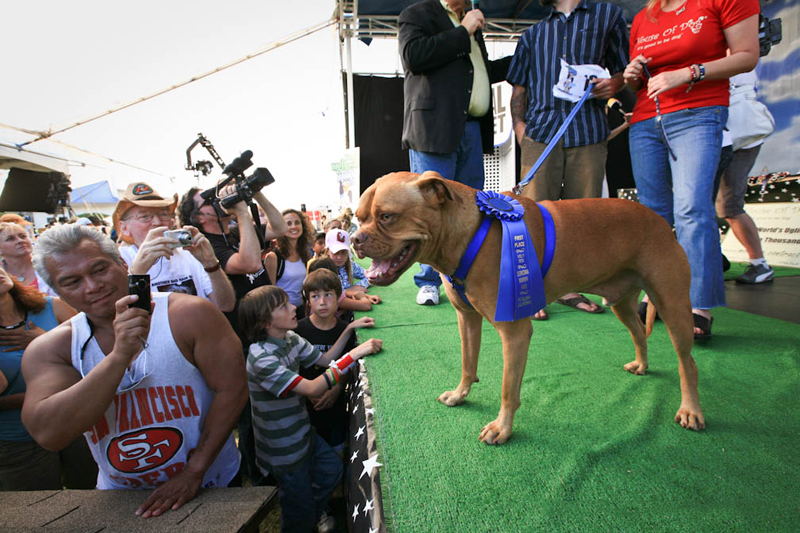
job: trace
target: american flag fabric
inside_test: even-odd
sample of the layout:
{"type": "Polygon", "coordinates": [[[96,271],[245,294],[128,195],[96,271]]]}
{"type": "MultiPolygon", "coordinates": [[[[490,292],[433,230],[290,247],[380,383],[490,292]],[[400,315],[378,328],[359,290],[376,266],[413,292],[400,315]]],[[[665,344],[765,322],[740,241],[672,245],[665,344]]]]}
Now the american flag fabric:
{"type": "Polygon", "coordinates": [[[383,460],[379,452],[373,424],[374,412],[368,378],[362,361],[358,361],[357,366],[353,369],[358,371],[351,385],[348,404],[349,418],[349,444],[348,455],[345,459],[347,471],[347,505],[349,525],[348,530],[352,533],[371,533],[386,532],[382,499],[380,472],[383,465],[383,460]]]}

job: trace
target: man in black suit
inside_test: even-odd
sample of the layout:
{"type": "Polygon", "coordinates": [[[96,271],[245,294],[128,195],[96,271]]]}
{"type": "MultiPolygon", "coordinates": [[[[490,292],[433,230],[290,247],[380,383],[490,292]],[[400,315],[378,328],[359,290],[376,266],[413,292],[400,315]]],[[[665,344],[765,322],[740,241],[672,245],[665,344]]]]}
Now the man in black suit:
{"type": "MultiPolygon", "coordinates": [[[[418,173],[433,169],[445,178],[455,180],[481,190],[484,184],[483,153],[492,153],[494,121],[490,84],[505,80],[511,57],[489,62],[481,30],[485,23],[484,14],[476,8],[466,12],[467,0],[422,0],[404,9],[399,18],[399,49],[405,70],[404,95],[405,102],[402,146],[409,149],[410,171],[418,173]]],[[[440,280],[439,274],[429,265],[421,264],[421,271],[414,278],[418,288],[417,303],[423,305],[438,305],[440,280]]]]}

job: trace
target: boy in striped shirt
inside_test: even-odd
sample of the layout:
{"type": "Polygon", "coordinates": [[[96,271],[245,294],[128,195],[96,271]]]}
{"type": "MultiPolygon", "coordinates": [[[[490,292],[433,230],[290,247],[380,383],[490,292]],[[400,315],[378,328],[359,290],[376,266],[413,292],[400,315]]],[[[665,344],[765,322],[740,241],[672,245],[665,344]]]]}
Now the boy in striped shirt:
{"type": "Polygon", "coordinates": [[[340,457],[312,430],[302,396],[318,396],[338,383],[342,375],[360,358],[380,351],[383,341],[371,338],[334,362],[343,350],[352,329],[374,325],[374,319],[365,317],[350,323],[332,348],[324,354],[292,330],[297,326],[294,308],[283,289],[273,286],[264,286],[251,291],[240,302],[239,314],[242,329],[252,343],[246,360],[256,446],[256,463],[265,475],[272,473],[278,481],[280,502],[282,510],[281,527],[283,531],[311,531],[324,511],[332,493],[341,478],[343,469],[340,457]],[[300,367],[325,366],[331,366],[320,376],[312,380],[303,379],[299,374],[300,367]]]}

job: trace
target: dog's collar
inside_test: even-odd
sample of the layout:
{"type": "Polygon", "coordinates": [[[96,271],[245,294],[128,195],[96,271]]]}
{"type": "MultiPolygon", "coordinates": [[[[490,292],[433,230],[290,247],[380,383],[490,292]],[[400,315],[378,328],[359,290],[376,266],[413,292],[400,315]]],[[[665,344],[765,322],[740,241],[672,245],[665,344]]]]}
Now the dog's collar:
{"type": "MultiPolygon", "coordinates": [[[[455,273],[451,276],[445,276],[462,299],[468,306],[473,307],[466,295],[465,279],[485,239],[492,222],[498,218],[504,225],[504,244],[507,231],[507,223],[520,221],[524,215],[524,207],[513,198],[490,191],[478,191],[476,195],[476,202],[480,210],[485,213],[484,219],[469,244],[459,263],[455,273]]],[[[552,217],[548,210],[541,205],[537,203],[542,215],[545,234],[545,247],[544,256],[540,270],[540,276],[531,276],[542,285],[535,288],[540,294],[544,294],[543,284],[540,280],[544,278],[548,271],[552,262],[555,246],[555,230],[552,217]]],[[[529,264],[531,268],[539,266],[538,258],[532,244],[528,249],[531,254],[529,264]]],[[[500,283],[502,288],[504,281],[502,267],[500,283]]],[[[530,239],[525,226],[525,236],[530,239]]],[[[502,293],[499,289],[498,294],[498,299],[502,293]]],[[[541,308],[533,310],[534,314],[541,308]]]]}

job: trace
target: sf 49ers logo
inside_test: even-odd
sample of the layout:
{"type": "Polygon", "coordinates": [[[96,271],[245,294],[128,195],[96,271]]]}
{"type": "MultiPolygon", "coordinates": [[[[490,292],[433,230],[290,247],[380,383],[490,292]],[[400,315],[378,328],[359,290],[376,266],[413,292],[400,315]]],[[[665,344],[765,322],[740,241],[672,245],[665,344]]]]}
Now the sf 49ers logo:
{"type": "Polygon", "coordinates": [[[183,440],[183,435],[179,430],[172,428],[151,428],[128,433],[113,439],[107,449],[107,456],[110,463],[117,470],[124,473],[141,473],[158,467],[168,462],[180,450],[183,440]]]}

